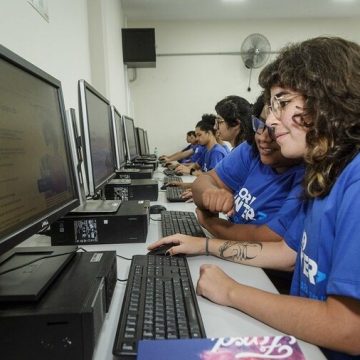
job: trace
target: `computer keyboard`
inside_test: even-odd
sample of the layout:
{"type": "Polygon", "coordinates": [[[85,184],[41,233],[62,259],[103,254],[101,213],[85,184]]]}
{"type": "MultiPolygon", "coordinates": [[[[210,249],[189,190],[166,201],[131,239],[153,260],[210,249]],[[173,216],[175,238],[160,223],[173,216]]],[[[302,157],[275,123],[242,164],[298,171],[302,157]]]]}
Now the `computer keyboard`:
{"type": "Polygon", "coordinates": [[[174,176],[175,172],[174,170],[168,169],[164,169],[163,172],[166,176],[174,176]]]}
{"type": "Polygon", "coordinates": [[[137,341],[143,339],[178,339],[201,338],[205,337],[205,333],[186,257],[179,256],[143,255],[135,255],[132,259],[113,349],[113,354],[121,359],[135,359],[137,352],[137,341]]]}
{"type": "Polygon", "coordinates": [[[172,235],[178,233],[199,237],[204,237],[206,236],[200,225],[197,220],[196,216],[193,212],[181,211],[161,211],[161,221],[162,235],[167,236],[172,235]]]}
{"type": "Polygon", "coordinates": [[[168,169],[164,169],[163,172],[166,176],[181,176],[184,175],[180,172],[178,172],[174,170],[168,169]]]}
{"type": "Polygon", "coordinates": [[[167,187],[166,190],[166,197],[169,202],[183,202],[187,200],[183,198],[181,196],[182,192],[183,194],[183,189],[179,187],[167,187]]]}
{"type": "Polygon", "coordinates": [[[163,179],[163,183],[166,184],[164,183],[175,182],[183,182],[183,179],[179,176],[174,175],[172,176],[165,176],[163,179]]]}

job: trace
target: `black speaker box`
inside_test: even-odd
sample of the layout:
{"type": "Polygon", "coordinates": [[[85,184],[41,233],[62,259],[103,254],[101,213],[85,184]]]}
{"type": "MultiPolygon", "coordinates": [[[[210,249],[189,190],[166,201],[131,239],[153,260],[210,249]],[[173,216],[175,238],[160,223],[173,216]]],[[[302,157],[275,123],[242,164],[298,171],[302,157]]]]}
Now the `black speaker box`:
{"type": "Polygon", "coordinates": [[[123,60],[126,65],[131,68],[143,67],[145,68],[156,67],[155,39],[155,28],[123,28],[122,31],[123,60]]]}

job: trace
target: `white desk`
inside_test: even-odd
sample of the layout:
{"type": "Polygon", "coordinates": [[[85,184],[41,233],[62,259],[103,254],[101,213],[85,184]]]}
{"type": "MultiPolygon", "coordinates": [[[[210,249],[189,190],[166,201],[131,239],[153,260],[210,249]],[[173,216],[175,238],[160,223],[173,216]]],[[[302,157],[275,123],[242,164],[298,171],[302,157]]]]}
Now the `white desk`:
{"type": "MultiPolygon", "coordinates": [[[[282,333],[264,324],[237,310],[215,304],[199,296],[198,301],[207,337],[244,336],[278,335],[282,333]]],[[[199,256],[187,258],[195,287],[198,279],[200,265],[205,263],[218,265],[235,280],[268,291],[276,293],[276,289],[262,269],[236,264],[213,257],[199,256]]],[[[106,316],[93,358],[95,360],[108,360],[113,359],[112,350],[126,284],[118,282],[115,289],[109,312],[106,316]]],[[[146,243],[110,245],[93,245],[84,247],[89,251],[104,250],[116,250],[117,254],[129,257],[135,254],[147,254],[146,248],[148,244],[158,239],[161,233],[159,221],[150,220],[147,239],[146,243]]],[[[159,190],[159,200],[151,204],[162,204],[169,210],[176,210],[193,211],[196,206],[192,203],[167,203],[164,192],[159,190]]],[[[314,345],[299,341],[300,346],[307,359],[316,360],[326,359],[321,351],[314,345]]],[[[127,279],[130,261],[117,258],[118,270],[118,278],[127,279]]],[[[49,245],[49,238],[38,236],[34,239],[37,245],[49,245]]],[[[161,167],[154,175],[155,179],[162,179],[161,167]]],[[[192,181],[193,177],[184,176],[184,182],[192,181]]],[[[161,215],[150,215],[154,219],[159,219],[161,215]]],[[[163,185],[160,180],[159,186],[163,185]]]]}

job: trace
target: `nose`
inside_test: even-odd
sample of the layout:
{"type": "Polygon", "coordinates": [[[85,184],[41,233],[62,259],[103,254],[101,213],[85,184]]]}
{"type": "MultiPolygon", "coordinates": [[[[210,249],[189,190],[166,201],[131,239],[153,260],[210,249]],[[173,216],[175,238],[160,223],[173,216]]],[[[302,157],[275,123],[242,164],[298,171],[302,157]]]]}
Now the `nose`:
{"type": "Polygon", "coordinates": [[[273,141],[269,134],[268,129],[265,129],[263,133],[259,134],[257,134],[258,141],[266,143],[271,143],[273,141]]]}
{"type": "Polygon", "coordinates": [[[266,125],[270,127],[275,127],[280,123],[278,119],[276,118],[271,110],[269,110],[266,119],[266,125]]]}

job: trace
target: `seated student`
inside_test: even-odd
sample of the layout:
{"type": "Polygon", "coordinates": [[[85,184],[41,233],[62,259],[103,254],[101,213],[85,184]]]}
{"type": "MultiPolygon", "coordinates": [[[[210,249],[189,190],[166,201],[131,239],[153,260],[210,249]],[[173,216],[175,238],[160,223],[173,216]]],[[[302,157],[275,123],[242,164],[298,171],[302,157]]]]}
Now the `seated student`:
{"type": "Polygon", "coordinates": [[[264,122],[267,115],[263,99],[261,95],[253,107],[254,114],[253,119],[254,129],[246,135],[247,141],[238,146],[213,170],[195,180],[192,186],[193,199],[198,207],[197,212],[199,222],[214,236],[233,240],[260,241],[280,241],[300,206],[299,192],[304,170],[301,159],[287,159],[281,155],[280,148],[270,136],[264,122]],[[220,211],[230,216],[228,220],[218,217],[220,211]]]}
{"type": "Polygon", "coordinates": [[[360,205],[360,136],[360,45],[340,38],[319,37],[285,47],[273,64],[271,74],[265,68],[260,75],[260,83],[270,95],[273,117],[268,119],[267,124],[275,127],[275,137],[286,157],[302,156],[305,160],[306,169],[303,187],[304,196],[303,213],[296,217],[283,242],[252,243],[233,241],[224,242],[215,239],[207,240],[177,235],[165,238],[149,246],[153,248],[160,244],[176,242],[181,245],[170,248],[170,253],[201,254],[208,252],[214,256],[249,265],[281,269],[295,269],[292,284],[291,296],[274,294],[238,283],[225,274],[219,267],[212,265],[202,265],[196,292],[216,303],[237,309],[287,334],[322,347],[327,358],[333,360],[360,359],[360,280],[359,243],[360,223],[357,216],[360,205]]]}
{"type": "Polygon", "coordinates": [[[183,149],[171,155],[163,155],[159,157],[159,160],[166,163],[173,162],[171,161],[187,162],[186,160],[190,161],[190,158],[194,152],[198,145],[197,146],[197,141],[195,131],[191,130],[193,131],[188,131],[186,135],[186,140],[189,145],[187,146],[183,149]]]}
{"type": "Polygon", "coordinates": [[[189,174],[197,176],[214,168],[229,152],[228,148],[218,144],[215,136],[216,132],[214,129],[215,123],[215,115],[209,114],[204,114],[201,121],[197,123],[195,130],[197,138],[199,144],[204,146],[206,149],[199,160],[195,163],[190,166],[180,165],[175,170],[185,174],[189,174]]]}
{"type": "Polygon", "coordinates": [[[242,142],[246,140],[245,135],[251,131],[251,105],[247,100],[238,96],[232,95],[224,98],[216,104],[215,109],[217,114],[216,121],[216,128],[218,129],[220,138],[224,141],[229,141],[233,149],[242,142]]]}

